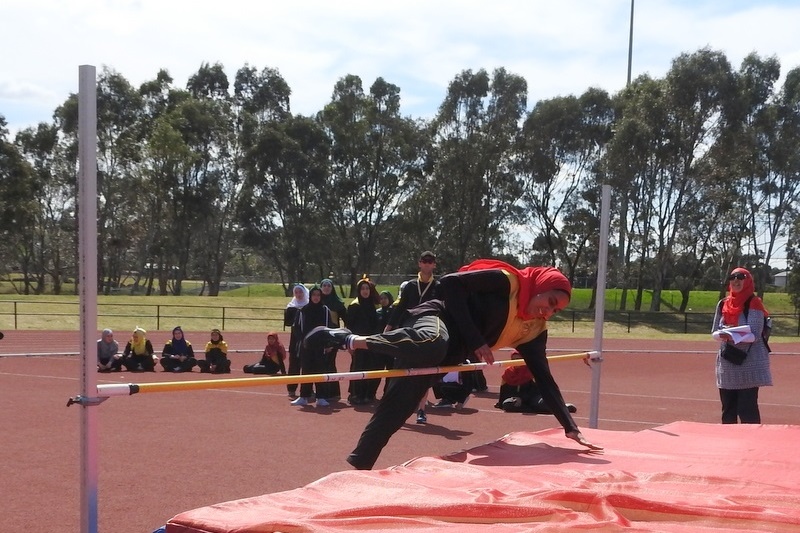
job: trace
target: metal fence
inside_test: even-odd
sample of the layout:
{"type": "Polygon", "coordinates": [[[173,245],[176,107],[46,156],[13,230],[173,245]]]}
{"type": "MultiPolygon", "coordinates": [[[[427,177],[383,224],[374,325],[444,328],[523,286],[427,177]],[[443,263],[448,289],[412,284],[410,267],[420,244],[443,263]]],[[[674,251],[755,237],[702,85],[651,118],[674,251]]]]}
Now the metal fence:
{"type": "MultiPolygon", "coordinates": [[[[629,333],[638,328],[650,328],[664,333],[685,334],[710,334],[715,313],[691,312],[679,313],[633,311],[606,311],[604,315],[605,324],[615,324],[629,333]]],[[[772,314],[772,336],[800,336],[800,315],[786,314],[772,314]]],[[[550,320],[555,323],[569,323],[573,332],[583,323],[594,322],[594,311],[565,310],[554,317],[550,320]]]]}
{"type": "MultiPolygon", "coordinates": [[[[98,328],[102,329],[107,327],[117,330],[131,330],[137,326],[150,330],[169,330],[179,325],[185,329],[200,331],[215,328],[231,331],[271,331],[284,329],[284,308],[251,306],[162,304],[132,303],[121,304],[111,303],[97,303],[98,328]]],[[[66,330],[79,328],[79,304],[72,302],[40,301],[0,301],[0,328],[37,330],[58,329],[66,330]]]]}
{"type": "MultiPolygon", "coordinates": [[[[215,328],[231,331],[268,331],[285,330],[284,319],[285,308],[248,306],[129,303],[125,304],[107,303],[98,303],[98,327],[131,331],[136,326],[157,330],[168,330],[178,325],[184,328],[199,331],[215,328]]],[[[0,329],[77,329],[79,325],[79,304],[74,302],[38,301],[0,301],[0,329]]],[[[710,334],[714,313],[693,312],[681,313],[607,310],[604,319],[606,324],[627,333],[643,328],[674,334],[710,334]]],[[[566,310],[551,319],[553,326],[567,327],[573,331],[590,327],[594,320],[594,310],[566,310]]],[[[772,336],[800,336],[800,316],[791,314],[776,315],[772,314],[773,327],[772,336]]]]}

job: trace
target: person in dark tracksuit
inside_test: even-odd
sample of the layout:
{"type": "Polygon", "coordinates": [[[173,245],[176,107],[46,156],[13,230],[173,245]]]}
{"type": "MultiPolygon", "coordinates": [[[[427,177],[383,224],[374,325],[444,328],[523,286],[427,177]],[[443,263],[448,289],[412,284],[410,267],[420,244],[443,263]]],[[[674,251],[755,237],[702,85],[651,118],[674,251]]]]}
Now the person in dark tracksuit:
{"type": "MultiPolygon", "coordinates": [[[[290,327],[290,331],[294,326],[296,317],[298,310],[305,306],[309,300],[309,291],[303,284],[297,283],[293,289],[293,297],[287,306],[285,312],[284,325],[290,327]]],[[[290,342],[288,349],[288,364],[287,375],[300,375],[300,370],[299,347],[290,342]]],[[[287,387],[288,396],[293,400],[297,398],[298,383],[289,383],[287,387]]],[[[290,338],[294,338],[293,334],[290,338]]]]}
{"type": "MultiPolygon", "coordinates": [[[[331,322],[337,327],[344,322],[346,315],[346,307],[343,301],[336,292],[333,281],[329,278],[325,278],[319,284],[322,294],[322,303],[329,311],[331,322]]],[[[336,401],[341,398],[341,386],[339,381],[332,381],[330,382],[320,383],[316,385],[317,392],[322,391],[322,398],[336,401]]],[[[337,369],[336,360],[337,360],[338,350],[334,348],[323,353],[324,365],[322,372],[327,373],[336,373],[337,369]]]]}
{"type": "MultiPolygon", "coordinates": [[[[380,306],[376,311],[378,318],[378,331],[385,331],[390,316],[393,310],[394,298],[391,292],[387,291],[382,291],[379,295],[380,306]]],[[[379,369],[392,370],[394,362],[393,358],[384,354],[375,354],[379,359],[379,369]]],[[[387,378],[384,383],[384,394],[390,378],[387,378]]]]}
{"type": "MultiPolygon", "coordinates": [[[[347,308],[345,324],[348,329],[356,334],[367,335],[382,332],[376,307],[379,302],[379,296],[373,283],[366,277],[358,282],[356,286],[357,297],[347,308]]],[[[349,386],[348,402],[352,405],[372,404],[376,399],[376,395],[380,382],[380,378],[374,379],[351,380],[349,386]]],[[[380,370],[385,368],[385,357],[369,350],[356,350],[352,353],[351,372],[380,370]]]]}
{"type": "Polygon", "coordinates": [[[122,365],[129,371],[147,371],[154,372],[156,363],[158,359],[154,354],[154,350],[151,341],[146,338],[146,330],[137,326],[133,332],[130,341],[127,343],[122,356],[122,365]]]}
{"type": "Polygon", "coordinates": [[[210,339],[206,344],[205,349],[205,359],[196,361],[202,373],[210,373],[219,374],[231,372],[231,362],[227,355],[228,350],[228,346],[222,335],[220,330],[215,328],[211,330],[210,339]]]}
{"type": "MultiPolygon", "coordinates": [[[[295,323],[292,329],[290,344],[296,346],[299,354],[301,375],[320,374],[328,372],[328,355],[333,351],[332,347],[305,347],[302,341],[305,336],[316,327],[334,326],[329,308],[322,303],[322,289],[316,285],[309,290],[309,302],[297,312],[295,323]]],[[[305,406],[316,401],[317,407],[327,407],[334,398],[335,391],[328,387],[328,383],[301,383],[300,388],[300,396],[290,403],[296,406],[305,406]]]]}
{"type": "Polygon", "coordinates": [[[164,371],[169,372],[190,372],[197,364],[191,343],[185,339],[182,328],[179,326],[173,329],[172,334],[172,338],[166,342],[162,352],[160,363],[164,371]]]}
{"type": "MultiPolygon", "coordinates": [[[[426,250],[421,253],[418,262],[419,271],[417,277],[406,282],[402,287],[389,318],[384,331],[389,331],[396,328],[406,319],[408,310],[413,308],[422,303],[439,298],[439,280],[435,278],[434,273],[436,266],[436,256],[432,251],[426,250]]],[[[420,400],[418,405],[416,423],[421,424],[427,423],[427,417],[425,411],[425,407],[427,403],[427,393],[420,400]]]]}
{"type": "MultiPolygon", "coordinates": [[[[366,348],[393,356],[396,368],[418,368],[457,364],[467,359],[494,363],[493,349],[516,347],[539,385],[542,396],[565,431],[566,436],[593,450],[603,449],[585,440],[566,406],[559,388],[551,373],[546,356],[547,319],[568,305],[571,294],[571,284],[557,269],[548,267],[529,267],[519,270],[501,261],[482,259],[440,279],[441,299],[428,301],[410,310],[400,329],[366,337],[353,335],[348,330],[318,328],[305,338],[304,344],[328,346],[333,345],[343,346],[350,350],[366,348]]],[[[422,375],[393,379],[347,461],[357,469],[371,469],[384,446],[412,413],[427,390],[439,376],[422,375]]]]}

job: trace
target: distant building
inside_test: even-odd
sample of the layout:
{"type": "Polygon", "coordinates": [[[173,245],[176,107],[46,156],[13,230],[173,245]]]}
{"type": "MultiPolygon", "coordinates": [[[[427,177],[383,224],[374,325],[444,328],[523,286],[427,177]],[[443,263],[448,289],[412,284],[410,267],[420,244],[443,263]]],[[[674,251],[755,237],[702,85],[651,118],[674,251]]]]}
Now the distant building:
{"type": "Polygon", "coordinates": [[[787,278],[790,272],[789,270],[778,273],[774,275],[774,285],[779,288],[785,288],[787,284],[787,278]]]}

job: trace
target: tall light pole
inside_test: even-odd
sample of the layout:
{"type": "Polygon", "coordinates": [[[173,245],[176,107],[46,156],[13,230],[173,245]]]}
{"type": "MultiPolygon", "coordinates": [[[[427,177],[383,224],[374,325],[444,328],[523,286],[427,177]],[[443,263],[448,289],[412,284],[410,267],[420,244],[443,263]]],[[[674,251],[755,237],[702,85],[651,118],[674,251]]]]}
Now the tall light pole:
{"type": "MultiPolygon", "coordinates": [[[[608,241],[610,222],[610,208],[611,186],[606,182],[602,187],[600,231],[598,252],[597,289],[595,312],[594,343],[594,352],[602,355],[604,315],[605,311],[605,293],[607,278],[608,248],[608,241]]],[[[598,428],[601,367],[602,358],[592,363],[592,376],[591,397],[589,419],[589,428],[598,428]]],[[[634,0],[631,0],[631,9],[629,39],[627,79],[626,86],[630,84],[632,63],[633,22],[634,0]]],[[[624,231],[624,220],[620,232],[624,231]]]]}
{"type": "Polygon", "coordinates": [[[632,57],[633,35],[634,11],[634,0],[631,0],[629,35],[628,60],[627,76],[627,80],[626,87],[630,84],[631,80],[632,64],[632,57]]]}

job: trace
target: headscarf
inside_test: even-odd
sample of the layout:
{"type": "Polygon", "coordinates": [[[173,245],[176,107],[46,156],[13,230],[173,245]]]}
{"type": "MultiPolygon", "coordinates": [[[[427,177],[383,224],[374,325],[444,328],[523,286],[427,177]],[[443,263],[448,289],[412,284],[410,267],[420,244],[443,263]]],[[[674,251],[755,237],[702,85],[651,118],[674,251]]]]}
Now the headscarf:
{"type": "Polygon", "coordinates": [[[287,304],[287,308],[301,308],[305,306],[309,301],[309,290],[302,284],[298,284],[293,287],[293,297],[291,301],[287,304]],[[299,300],[294,296],[294,292],[296,288],[300,288],[303,292],[303,298],[299,300]]]}
{"type": "Polygon", "coordinates": [[[175,354],[182,355],[186,354],[187,350],[187,343],[181,327],[177,325],[172,331],[173,337],[172,335],[171,345],[173,349],[172,353],[175,354]],[[177,331],[181,332],[181,339],[179,340],[175,338],[175,332],[177,331]]]}
{"type": "Polygon", "coordinates": [[[332,289],[330,293],[326,295],[323,291],[322,295],[323,303],[329,307],[330,309],[335,310],[338,306],[334,303],[337,302],[343,306],[344,306],[344,303],[338,295],[336,291],[335,285],[331,279],[326,278],[321,281],[319,285],[320,289],[324,284],[330,284],[332,289]]]}
{"type": "Polygon", "coordinates": [[[728,282],[728,295],[723,302],[722,311],[724,324],[731,326],[738,325],[739,315],[743,313],[746,301],[752,296],[749,305],[749,309],[754,309],[762,311],[765,317],[769,315],[763,304],[763,302],[758,296],[754,295],[754,282],[751,273],[743,267],[737,267],[732,270],[731,274],[741,273],[746,275],[740,292],[734,294],[731,290],[731,281],[728,282]]]}
{"type": "Polygon", "coordinates": [[[107,335],[113,335],[113,333],[112,329],[108,328],[106,328],[102,330],[102,337],[104,337],[107,335]]]}
{"type": "Polygon", "coordinates": [[[322,307],[324,304],[324,295],[321,290],[319,286],[315,284],[309,290],[309,300],[308,304],[303,307],[315,307],[313,306],[322,307]],[[320,293],[320,302],[316,303],[311,300],[311,294],[316,291],[320,293]]]}
{"type": "Polygon", "coordinates": [[[374,307],[379,304],[379,294],[378,294],[374,283],[366,277],[364,277],[357,283],[356,288],[357,300],[360,305],[364,305],[366,307],[370,306],[374,307]],[[370,295],[366,299],[361,296],[361,288],[363,284],[368,284],[370,288],[370,295]]]}
{"type": "Polygon", "coordinates": [[[264,355],[270,358],[277,363],[281,360],[284,360],[286,355],[285,353],[285,349],[280,340],[277,332],[270,332],[267,337],[268,341],[264,351],[264,355]],[[273,344],[269,344],[269,339],[275,337],[276,342],[273,344]]]}
{"type": "Polygon", "coordinates": [[[218,341],[209,340],[211,341],[208,341],[212,344],[218,344],[224,340],[221,331],[217,328],[215,328],[211,330],[210,334],[216,333],[220,336],[219,337],[218,341]]]}
{"type": "Polygon", "coordinates": [[[571,285],[569,281],[558,269],[551,267],[527,267],[520,270],[502,261],[490,259],[478,259],[468,265],[461,267],[458,271],[469,271],[493,269],[500,269],[505,270],[515,275],[519,283],[517,316],[525,321],[536,317],[526,314],[527,307],[530,299],[536,295],[553,290],[563,290],[571,299],[571,285]]]}
{"type": "Polygon", "coordinates": [[[141,355],[146,353],[146,330],[138,326],[134,329],[133,333],[138,335],[139,339],[137,343],[132,335],[130,342],[133,353],[141,355]]]}
{"type": "Polygon", "coordinates": [[[379,295],[379,300],[381,296],[386,296],[388,300],[389,303],[387,307],[392,307],[390,306],[394,303],[394,299],[393,296],[390,291],[386,290],[387,291],[382,291],[379,295]]]}
{"type": "Polygon", "coordinates": [[[532,374],[526,365],[521,365],[519,366],[507,367],[504,371],[501,377],[503,383],[513,386],[518,386],[526,384],[533,380],[532,374]]]}

